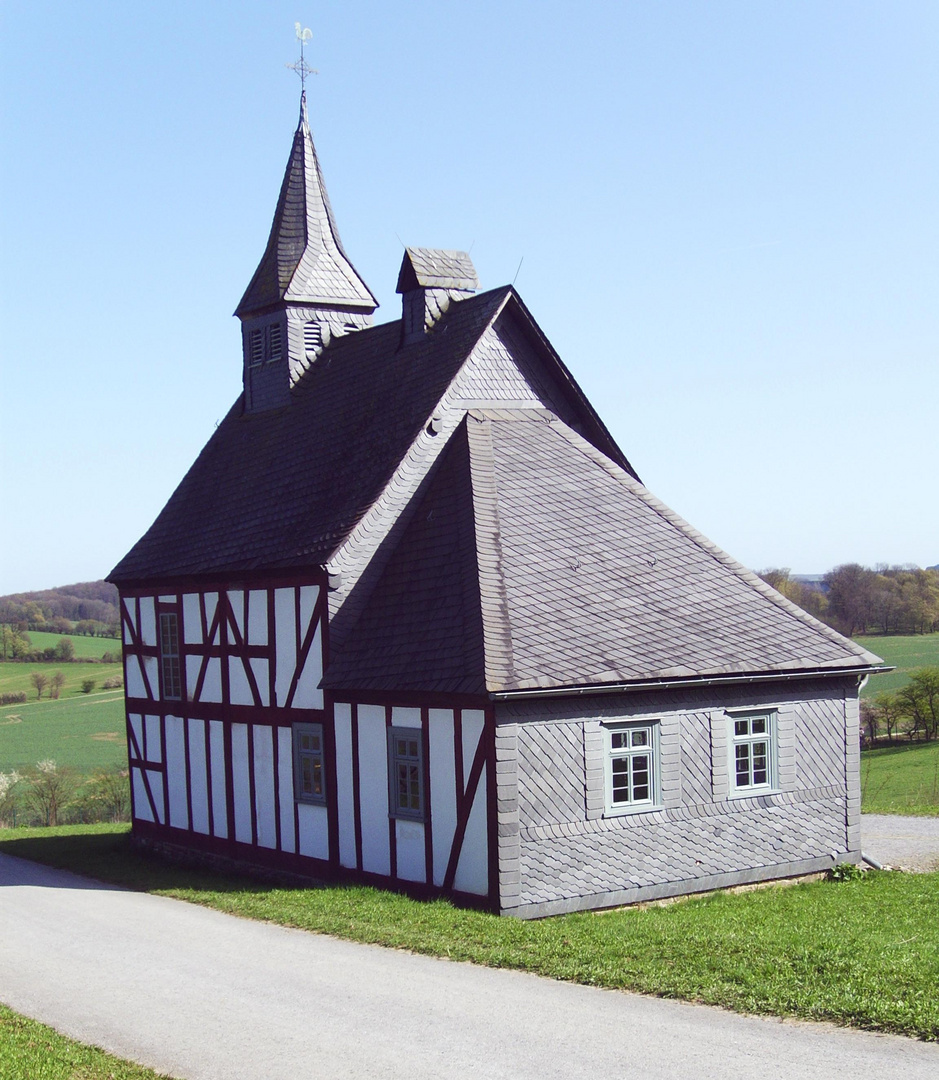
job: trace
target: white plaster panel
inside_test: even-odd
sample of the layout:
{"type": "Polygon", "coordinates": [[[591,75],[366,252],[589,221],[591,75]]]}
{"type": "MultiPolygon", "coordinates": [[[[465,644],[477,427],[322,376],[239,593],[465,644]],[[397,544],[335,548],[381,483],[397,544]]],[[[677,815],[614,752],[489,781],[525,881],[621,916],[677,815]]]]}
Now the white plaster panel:
{"type": "Polygon", "coordinates": [[[304,637],[312,619],[315,606],[319,593],[319,586],[300,586],[300,636],[302,641],[304,637]]]}
{"type": "Polygon", "coordinates": [[[428,713],[429,727],[429,757],[431,784],[431,809],[433,860],[433,884],[442,885],[450,855],[457,817],[453,711],[444,709],[429,709],[428,713]]]}
{"type": "Polygon", "coordinates": [[[184,643],[189,644],[202,644],[202,629],[200,595],[196,593],[185,593],[182,599],[182,605],[184,636],[184,643]]]}
{"type": "Polygon", "coordinates": [[[399,819],[395,821],[396,835],[396,863],[397,877],[404,880],[426,882],[426,859],[424,833],[424,823],[399,819]]]}
{"type": "Polygon", "coordinates": [[[266,646],[268,642],[267,592],[263,590],[252,590],[248,595],[248,641],[250,645],[266,646]]]}
{"type": "Polygon", "coordinates": [[[210,657],[207,662],[206,673],[201,694],[200,701],[208,703],[220,703],[222,699],[221,663],[220,657],[210,657]]]}
{"type": "MultiPolygon", "coordinates": [[[[137,714],[128,714],[128,720],[133,737],[136,742],[140,758],[145,760],[146,758],[143,734],[143,719],[141,715],[137,714]]],[[[133,750],[129,748],[132,754],[133,750]]]]}
{"type": "Polygon", "coordinates": [[[161,728],[159,716],[147,715],[144,720],[145,726],[146,760],[152,763],[159,763],[163,762],[161,728]]]}
{"type": "Polygon", "coordinates": [[[188,724],[190,779],[192,814],[192,831],[209,835],[208,790],[206,766],[205,721],[198,719],[189,719],[188,724]]]}
{"type": "Polygon", "coordinates": [[[169,594],[167,595],[159,595],[159,602],[164,603],[170,604],[176,602],[176,594],[169,594]]]}
{"type": "Polygon", "coordinates": [[[234,810],[235,840],[246,843],[252,843],[250,783],[249,778],[248,743],[248,728],[247,724],[233,723],[231,727],[232,757],[232,778],[233,788],[232,795],[234,810]]]}
{"type": "Polygon", "coordinates": [[[339,856],[340,866],[355,868],[356,862],[351,726],[351,705],[344,703],[336,703],[334,707],[334,719],[336,772],[339,836],[339,856]]]}
{"type": "Polygon", "coordinates": [[[259,846],[272,849],[276,847],[276,816],[275,783],[273,759],[273,729],[265,725],[253,725],[254,756],[254,774],[257,829],[257,842],[259,846]]]}
{"type": "Polygon", "coordinates": [[[248,659],[254,676],[258,691],[260,703],[264,708],[270,705],[269,669],[269,664],[268,660],[264,658],[253,657],[248,659]]]}
{"type": "MultiPolygon", "coordinates": [[[[206,623],[207,631],[211,629],[213,619],[217,608],[218,596],[217,592],[204,593],[204,602],[206,618],[206,623]]],[[[217,629],[210,643],[216,645],[220,643],[220,629],[217,629]]]]}
{"type": "Polygon", "coordinates": [[[421,709],[412,707],[393,707],[392,712],[392,724],[397,727],[421,728],[421,709]]]}
{"type": "Polygon", "coordinates": [[[141,625],[139,630],[143,645],[153,646],[157,645],[154,597],[150,596],[140,598],[141,625]]]}
{"type": "Polygon", "coordinates": [[[229,590],[227,594],[230,607],[239,633],[244,641],[246,624],[245,615],[245,594],[243,590],[229,590]]]}
{"type": "Polygon", "coordinates": [[[485,770],[481,776],[468,822],[454,879],[454,886],[457,890],[477,895],[487,895],[489,890],[488,885],[488,840],[486,807],[487,803],[487,778],[485,770]]]}
{"type": "Polygon", "coordinates": [[[275,702],[278,707],[284,707],[296,664],[296,622],[294,589],[290,588],[275,589],[275,639],[276,657],[275,702]]]}
{"type": "Polygon", "coordinates": [[[464,784],[468,781],[473,762],[484,725],[485,713],[480,710],[462,710],[462,740],[464,784]]]}
{"type": "Polygon", "coordinates": [[[135,605],[132,599],[123,599],[123,609],[130,624],[129,627],[122,619],[122,638],[125,645],[132,644],[131,627],[136,631],[135,605]]]}
{"type": "Polygon", "coordinates": [[[169,799],[169,825],[186,830],[190,828],[187,795],[187,774],[185,756],[185,722],[182,718],[168,715],[165,719],[165,743],[166,769],[169,799]]]}
{"type": "Polygon", "coordinates": [[[281,850],[292,853],[296,852],[296,842],[294,812],[293,765],[292,758],[292,732],[290,728],[281,727],[277,729],[278,747],[278,789],[281,830],[281,850]]]}
{"type": "Polygon", "coordinates": [[[328,859],[328,828],[327,807],[306,803],[297,804],[299,826],[298,849],[300,854],[324,860],[328,859]]]}
{"type": "Polygon", "coordinates": [[[390,874],[387,754],[385,711],[382,706],[360,705],[358,709],[358,735],[361,821],[362,827],[362,862],[364,870],[386,876],[390,874]]]}
{"type": "Polygon", "coordinates": [[[149,782],[151,792],[156,809],[156,823],[161,824],[166,824],[166,819],[164,797],[163,774],[152,770],[146,770],[145,774],[149,782]]]}
{"type": "Polygon", "coordinates": [[[210,763],[212,783],[212,808],[214,836],[227,839],[228,833],[226,792],[227,790],[225,763],[224,730],[222,721],[210,720],[209,727],[210,763]]]}
{"type": "Polygon", "coordinates": [[[323,709],[323,691],[317,687],[322,677],[322,662],[321,627],[317,626],[309,652],[297,685],[293,701],[293,707],[323,709]]]}
{"type": "Polygon", "coordinates": [[[147,822],[153,822],[153,816],[143,780],[142,769],[132,768],[131,773],[133,785],[135,817],[139,820],[147,822]]]}
{"type": "Polygon", "coordinates": [[[159,673],[158,658],[151,656],[143,657],[144,666],[151,692],[149,696],[156,698],[159,693],[159,673]]]}
{"type": "Polygon", "coordinates": [[[187,700],[192,701],[196,700],[196,690],[198,681],[198,677],[201,667],[201,657],[186,654],[185,659],[186,689],[187,700]]]}
{"type": "Polygon", "coordinates": [[[140,667],[139,658],[136,654],[128,654],[126,657],[126,688],[127,696],[131,698],[142,698],[147,696],[146,694],[140,667]]]}
{"type": "Polygon", "coordinates": [[[240,658],[231,655],[229,659],[229,698],[231,703],[237,705],[253,705],[254,701],[243,663],[240,658]]]}

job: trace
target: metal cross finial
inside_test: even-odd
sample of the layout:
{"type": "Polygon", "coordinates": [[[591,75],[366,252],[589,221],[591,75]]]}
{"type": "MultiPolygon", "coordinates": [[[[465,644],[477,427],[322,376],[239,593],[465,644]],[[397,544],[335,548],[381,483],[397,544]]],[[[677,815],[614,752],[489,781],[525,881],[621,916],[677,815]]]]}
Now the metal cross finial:
{"type": "Polygon", "coordinates": [[[305,82],[308,75],[319,73],[307,65],[304,55],[304,45],[312,39],[312,31],[308,28],[302,28],[300,23],[296,21],[295,28],[296,37],[299,42],[300,48],[300,57],[297,63],[284,65],[297,73],[301,80],[302,91],[305,93],[305,82]]]}

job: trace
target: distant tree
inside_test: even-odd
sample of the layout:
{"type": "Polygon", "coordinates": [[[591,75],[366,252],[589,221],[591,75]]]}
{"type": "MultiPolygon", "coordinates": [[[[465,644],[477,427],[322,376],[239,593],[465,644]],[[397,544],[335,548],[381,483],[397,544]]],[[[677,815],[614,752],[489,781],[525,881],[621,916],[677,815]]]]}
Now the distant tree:
{"type": "Polygon", "coordinates": [[[72,632],[72,625],[70,620],[61,616],[56,616],[49,620],[48,629],[52,632],[62,634],[67,634],[72,632]]]}
{"type": "Polygon", "coordinates": [[[96,771],[82,788],[79,803],[82,818],[86,821],[129,821],[130,809],[130,792],[128,771],[119,769],[96,771]]]}
{"type": "Polygon", "coordinates": [[[38,762],[35,768],[27,771],[24,777],[26,787],[25,796],[27,803],[46,826],[55,826],[75,795],[79,782],[77,775],[69,768],[57,766],[54,760],[49,759],[38,762]]]}
{"type": "Polygon", "coordinates": [[[769,585],[789,600],[817,618],[824,618],[828,605],[828,600],[823,592],[807,586],[792,576],[789,568],[771,568],[759,572],[759,576],[769,585]]]}
{"type": "Polygon", "coordinates": [[[29,680],[37,692],[37,700],[41,700],[42,694],[48,683],[48,675],[38,671],[32,673],[29,680]]]}
{"type": "Polygon", "coordinates": [[[8,773],[0,773],[0,826],[15,825],[18,799],[21,777],[15,770],[8,773]]]}
{"type": "Polygon", "coordinates": [[[54,650],[54,658],[63,661],[70,661],[74,659],[75,655],[75,649],[73,641],[67,637],[62,637],[57,643],[54,650]]]}
{"type": "Polygon", "coordinates": [[[870,747],[876,744],[879,730],[879,711],[874,703],[866,698],[860,701],[860,734],[862,747],[870,747]]]}
{"type": "Polygon", "coordinates": [[[49,694],[51,699],[58,699],[62,688],[66,681],[66,676],[60,670],[52,674],[49,680],[49,694]]]}
{"type": "Polygon", "coordinates": [[[896,698],[909,723],[909,734],[913,737],[921,736],[924,740],[935,740],[939,735],[939,666],[919,669],[911,673],[910,681],[896,692],[896,698]]]}
{"type": "Polygon", "coordinates": [[[848,636],[863,632],[873,621],[873,587],[876,576],[874,572],[857,564],[843,564],[828,572],[823,579],[827,590],[829,612],[837,627],[848,636]]]}
{"type": "Polygon", "coordinates": [[[81,685],[81,691],[85,694],[90,694],[93,690],[95,686],[95,680],[92,678],[87,678],[82,680],[81,685]]]}
{"type": "Polygon", "coordinates": [[[874,696],[871,706],[875,714],[876,730],[885,734],[890,742],[894,742],[897,734],[901,731],[906,718],[906,714],[899,701],[895,692],[883,691],[874,696]]]}

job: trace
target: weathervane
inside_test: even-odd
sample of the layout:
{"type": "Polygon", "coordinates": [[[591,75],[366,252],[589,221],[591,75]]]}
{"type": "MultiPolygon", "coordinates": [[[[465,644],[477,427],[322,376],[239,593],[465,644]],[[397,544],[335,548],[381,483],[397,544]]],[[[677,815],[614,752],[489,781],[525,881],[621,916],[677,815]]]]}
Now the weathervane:
{"type": "Polygon", "coordinates": [[[299,42],[300,50],[300,57],[297,63],[284,65],[297,73],[301,80],[302,91],[305,95],[305,82],[308,75],[319,73],[307,65],[304,56],[304,45],[312,39],[312,31],[308,28],[302,28],[300,23],[296,21],[295,26],[296,37],[299,42]]]}

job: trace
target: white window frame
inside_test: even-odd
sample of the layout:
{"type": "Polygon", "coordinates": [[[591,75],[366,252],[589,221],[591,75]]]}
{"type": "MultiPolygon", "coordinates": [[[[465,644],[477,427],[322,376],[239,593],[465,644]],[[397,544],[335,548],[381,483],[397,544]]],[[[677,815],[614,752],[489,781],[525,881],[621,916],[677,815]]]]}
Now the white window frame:
{"type": "Polygon", "coordinates": [[[179,617],[177,611],[158,611],[160,679],[161,696],[165,700],[182,700],[182,664],[180,650],[180,640],[179,617]]]}
{"type": "Polygon", "coordinates": [[[658,719],[603,725],[604,741],[604,786],[605,816],[615,816],[653,811],[662,808],[661,762],[660,745],[660,723],[658,719]],[[648,758],[648,798],[614,801],[614,774],[616,762],[628,760],[627,781],[630,791],[635,778],[633,760],[644,756],[648,758]],[[637,733],[645,733],[646,744],[631,745],[637,733]],[[630,745],[623,746],[624,736],[630,745]]]}
{"type": "Polygon", "coordinates": [[[729,712],[728,752],[729,798],[741,798],[752,797],[778,791],[778,733],[777,714],[775,710],[762,709],[729,712]],[[746,760],[748,782],[738,783],[738,748],[746,752],[741,755],[741,760],[746,760]],[[763,772],[765,780],[753,783],[754,771],[763,772]],[[765,744],[765,755],[758,754],[760,746],[765,744]],[[762,769],[758,763],[765,756],[762,769]]]}
{"type": "Polygon", "coordinates": [[[326,790],[326,760],[323,730],[323,725],[316,723],[297,723],[292,726],[293,738],[294,792],[295,801],[307,804],[325,805],[327,801],[326,790]],[[320,774],[320,792],[303,792],[303,758],[309,758],[314,764],[318,763],[320,774]],[[319,738],[319,750],[302,748],[303,736],[319,738]]]}

